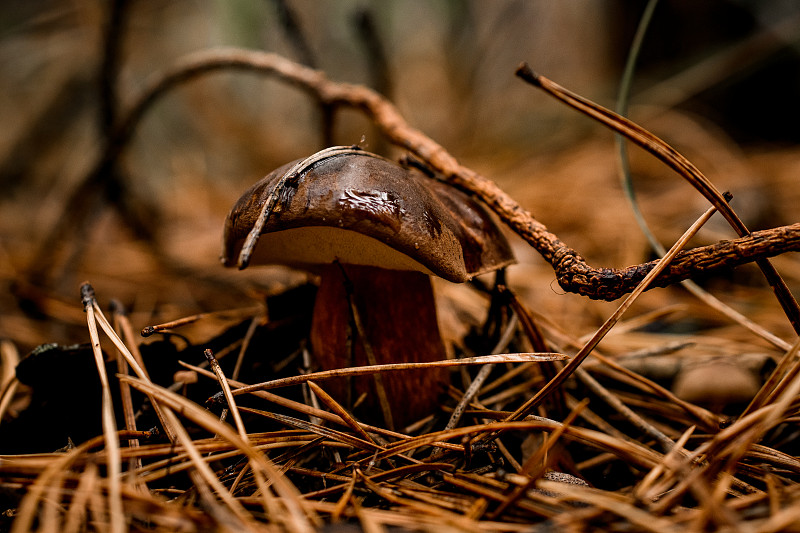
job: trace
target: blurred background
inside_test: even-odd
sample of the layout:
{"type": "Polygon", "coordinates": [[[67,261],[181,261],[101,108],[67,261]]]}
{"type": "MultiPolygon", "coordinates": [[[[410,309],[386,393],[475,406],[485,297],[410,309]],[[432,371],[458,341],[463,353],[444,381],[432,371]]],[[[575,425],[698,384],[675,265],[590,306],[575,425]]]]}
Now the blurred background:
{"type": "MultiPolygon", "coordinates": [[[[162,0],[4,0],[0,5],[0,301],[0,338],[12,340],[22,354],[43,342],[84,342],[88,340],[78,290],[81,281],[91,281],[103,306],[115,298],[127,307],[137,328],[194,313],[237,308],[305,279],[305,275],[273,267],[230,272],[219,265],[222,224],[230,206],[248,186],[281,164],[311,154],[329,143],[356,144],[392,157],[400,156],[365,118],[352,110],[337,111],[326,141],[320,107],[297,89],[254,73],[217,71],[167,93],[145,116],[114,172],[86,185],[88,176],[103,154],[107,134],[132,105],[149,78],[188,53],[221,45],[276,52],[324,71],[330,79],[372,86],[394,101],[410,123],[441,144],[464,164],[493,180],[595,266],[622,267],[654,258],[623,195],[613,134],[513,76],[521,60],[555,82],[614,109],[622,72],[645,2],[630,0],[525,1],[415,0],[162,0]]],[[[800,221],[800,4],[791,0],[660,0],[643,44],[633,86],[629,116],[683,152],[720,188],[734,193],[734,206],[752,230],[800,221]]],[[[668,247],[706,208],[704,200],[678,177],[647,155],[631,149],[632,174],[643,213],[660,240],[668,247]]],[[[529,305],[579,336],[601,322],[615,306],[562,293],[550,269],[522,240],[512,236],[521,263],[509,270],[510,284],[529,305]]],[[[785,336],[790,327],[756,269],[745,267],[703,283],[752,319],[785,336]]],[[[667,329],[727,327],[725,320],[703,310],[679,288],[653,292],[641,299],[635,312],[676,309],[667,329]]],[[[483,318],[483,309],[461,288],[442,283],[443,318],[455,330],[483,318]]],[[[774,261],[796,295],[800,286],[800,265],[794,253],[774,261]]],[[[704,229],[696,244],[735,237],[721,222],[704,229]]]]}

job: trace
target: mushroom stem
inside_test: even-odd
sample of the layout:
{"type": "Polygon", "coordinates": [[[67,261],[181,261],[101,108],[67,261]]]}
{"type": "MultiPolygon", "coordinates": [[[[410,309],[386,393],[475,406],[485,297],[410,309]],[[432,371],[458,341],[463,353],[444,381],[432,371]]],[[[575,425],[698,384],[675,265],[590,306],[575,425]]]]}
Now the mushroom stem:
{"type": "MultiPolygon", "coordinates": [[[[431,283],[428,275],[414,271],[389,270],[370,266],[331,264],[323,268],[312,321],[311,344],[321,369],[401,362],[424,362],[444,359],[445,353],[439,331],[431,283]],[[360,325],[353,321],[351,302],[358,314],[360,325]],[[369,352],[375,357],[370,361],[369,352]]],[[[402,427],[431,413],[436,407],[439,395],[448,376],[446,368],[381,374],[379,380],[367,376],[332,382],[326,391],[350,408],[351,401],[366,393],[366,398],[360,409],[362,418],[367,420],[381,417],[380,394],[385,394],[391,415],[383,417],[386,424],[402,427]],[[382,386],[376,386],[378,380],[382,386]]]]}

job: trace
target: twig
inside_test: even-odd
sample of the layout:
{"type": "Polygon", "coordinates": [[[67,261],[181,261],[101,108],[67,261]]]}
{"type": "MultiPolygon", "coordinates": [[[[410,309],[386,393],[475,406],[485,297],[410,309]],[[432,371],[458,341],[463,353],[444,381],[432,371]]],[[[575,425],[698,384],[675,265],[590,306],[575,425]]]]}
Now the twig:
{"type": "Polygon", "coordinates": [[[390,99],[392,95],[392,82],[386,52],[380,38],[381,34],[376,26],[373,14],[364,7],[358,9],[353,17],[353,22],[367,58],[367,62],[371,80],[370,86],[377,92],[390,99]]]}
{"type": "MultiPolygon", "coordinates": [[[[652,19],[658,0],[649,0],[642,15],[627,58],[618,94],[616,111],[621,117],[626,117],[636,62],[643,42],[646,31],[652,19]]],[[[662,257],[667,251],[651,231],[640,209],[633,186],[629,159],[625,137],[618,133],[615,137],[619,155],[620,171],[620,178],[623,190],[640,229],[654,251],[662,257]]],[[[707,305],[736,323],[741,325],[784,351],[789,349],[789,344],[782,340],[703,289],[693,281],[688,279],[681,282],[684,288],[707,305]]]]}
{"type": "MultiPolygon", "coordinates": [[[[366,58],[366,64],[369,77],[369,86],[387,99],[391,100],[393,96],[393,86],[391,72],[385,48],[381,40],[381,35],[377,27],[374,14],[365,7],[357,8],[352,18],[353,24],[366,58]]],[[[370,141],[369,146],[372,151],[381,152],[385,149],[385,140],[377,134],[374,140],[370,141]]]]}
{"type": "MultiPolygon", "coordinates": [[[[112,144],[120,115],[119,104],[118,77],[123,39],[126,28],[126,14],[129,7],[129,0],[113,0],[109,6],[108,19],[104,27],[101,50],[102,56],[97,74],[99,103],[98,114],[98,132],[104,147],[97,164],[72,192],[64,203],[62,213],[56,225],[51,229],[34,256],[29,271],[29,278],[41,284],[52,264],[53,251],[62,243],[68,230],[76,230],[82,233],[90,231],[91,227],[90,221],[99,215],[101,208],[106,202],[115,206],[130,228],[140,235],[148,237],[152,235],[154,209],[145,199],[137,198],[142,206],[135,206],[132,197],[119,167],[117,157],[106,158],[112,144]],[[150,211],[145,217],[140,211],[150,211]]],[[[75,248],[67,261],[73,261],[80,255],[84,239],[70,245],[75,248]]]]}
{"type": "MultiPolygon", "coordinates": [[[[395,106],[374,91],[362,86],[331,81],[323,73],[298,64],[276,54],[233,48],[216,48],[188,54],[166,69],[151,75],[142,91],[121,119],[112,140],[94,167],[84,179],[84,183],[96,181],[122,154],[145,114],[155,102],[175,87],[207,74],[223,70],[242,70],[275,76],[306,91],[313,97],[325,102],[350,106],[362,110],[376,123],[391,142],[410,151],[443,174],[448,181],[473,193],[497,213],[500,218],[543,256],[553,268],[563,289],[593,298],[613,300],[633,290],[640,280],[655,266],[655,262],[619,269],[591,268],[578,253],[568,247],[513,199],[485,177],[462,165],[440,145],[418,130],[408,125],[395,106]]],[[[653,283],[654,287],[668,285],[715,268],[727,268],[762,258],[800,250],[800,224],[754,233],[748,238],[729,241],[679,254],[669,271],[653,283]]],[[[73,209],[82,199],[77,197],[69,201],[66,209],[73,209]]]]}
{"type": "Polygon", "coordinates": [[[301,63],[312,68],[319,68],[311,47],[302,30],[296,14],[291,5],[285,0],[274,0],[279,22],[291,47],[297,55],[301,63]]]}
{"type": "MultiPolygon", "coordinates": [[[[319,68],[319,64],[303,31],[295,11],[287,0],[275,0],[276,10],[280,24],[291,47],[301,63],[311,68],[319,68]]],[[[336,106],[321,101],[317,101],[320,113],[320,121],[323,145],[328,146],[334,144],[334,130],[336,106]]]]}
{"type": "Polygon", "coordinates": [[[521,420],[552,391],[567,379],[580,365],[588,356],[638,297],[647,287],[652,280],[657,277],[661,270],[666,267],[678,252],[711,217],[716,212],[716,208],[712,207],[703,214],[684,234],[673,246],[670,250],[648,274],[641,283],[624,301],[617,309],[604,323],[584,346],[555,377],[513,413],[507,420],[521,420]]]}
{"type": "MultiPolygon", "coordinates": [[[[543,90],[548,94],[592,118],[616,132],[623,134],[626,138],[650,153],[675,171],[701,193],[712,205],[716,207],[739,236],[747,236],[750,232],[723,196],[703,174],[687,159],[659,138],[635,123],[582,97],[535,73],[524,62],[517,70],[517,76],[543,90]]],[[[762,257],[755,260],[775,294],[796,332],[800,334],[800,307],[773,265],[766,259],[762,257]]]]}
{"type": "Polygon", "coordinates": [[[100,97],[99,122],[99,128],[103,136],[108,138],[112,135],[116,121],[118,110],[118,93],[116,85],[118,81],[122,43],[122,38],[125,32],[126,14],[128,7],[128,0],[114,0],[109,3],[110,12],[104,29],[103,44],[103,55],[99,70],[99,93],[100,97]]]}
{"type": "MultiPolygon", "coordinates": [[[[316,98],[361,109],[373,119],[390,141],[412,152],[441,173],[451,182],[472,192],[494,210],[502,220],[541,254],[553,267],[559,282],[565,290],[594,298],[613,300],[632,290],[656,264],[652,262],[621,269],[593,268],[576,252],[569,248],[514,200],[491,181],[472,170],[462,166],[441,146],[418,130],[410,127],[395,106],[374,91],[362,86],[330,81],[324,74],[293,62],[276,54],[231,48],[220,48],[189,54],[167,69],[153,75],[122,121],[104,159],[112,161],[119,157],[148,109],[163,95],[176,86],[217,70],[247,70],[276,76],[309,92],[316,98]]],[[[790,251],[800,250],[800,224],[753,233],[749,239],[723,242],[713,247],[699,248],[678,256],[664,278],[656,280],[653,286],[669,285],[711,268],[728,268],[752,261],[759,257],[769,257],[790,251]]]]}

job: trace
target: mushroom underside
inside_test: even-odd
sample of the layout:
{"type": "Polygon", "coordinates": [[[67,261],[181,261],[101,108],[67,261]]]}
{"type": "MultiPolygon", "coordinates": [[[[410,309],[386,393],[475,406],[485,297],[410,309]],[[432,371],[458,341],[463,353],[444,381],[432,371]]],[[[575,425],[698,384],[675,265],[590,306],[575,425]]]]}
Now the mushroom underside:
{"type": "MultiPolygon", "coordinates": [[[[322,274],[312,322],[311,343],[320,368],[328,369],[386,363],[411,363],[444,359],[445,353],[439,332],[429,273],[457,284],[515,262],[509,244],[489,212],[469,194],[417,171],[352,147],[331,147],[306,158],[280,167],[246,190],[229,212],[224,229],[223,265],[243,268],[250,264],[285,264],[322,274]]],[[[438,394],[447,381],[447,370],[393,372],[326,385],[337,399],[349,407],[355,406],[359,396],[367,396],[360,409],[366,420],[383,418],[387,425],[399,427],[432,413],[437,406],[438,394]]]]}
{"type": "Polygon", "coordinates": [[[318,270],[320,266],[336,262],[347,264],[379,267],[390,270],[413,270],[431,274],[431,270],[408,255],[376,239],[355,231],[329,226],[307,226],[261,234],[259,246],[253,252],[252,261],[257,264],[284,264],[311,271],[318,270]]]}

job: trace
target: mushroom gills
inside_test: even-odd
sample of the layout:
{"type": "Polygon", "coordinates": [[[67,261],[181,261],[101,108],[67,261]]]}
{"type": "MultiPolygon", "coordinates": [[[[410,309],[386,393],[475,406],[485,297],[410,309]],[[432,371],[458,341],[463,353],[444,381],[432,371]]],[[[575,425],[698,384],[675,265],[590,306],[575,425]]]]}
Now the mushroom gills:
{"type": "Polygon", "coordinates": [[[330,226],[307,226],[272,232],[261,235],[260,246],[255,249],[252,258],[255,264],[280,264],[289,265],[311,271],[316,271],[320,266],[335,263],[381,267],[392,270],[415,270],[429,275],[433,273],[425,266],[411,257],[376,239],[354,231],[330,226]]]}

